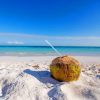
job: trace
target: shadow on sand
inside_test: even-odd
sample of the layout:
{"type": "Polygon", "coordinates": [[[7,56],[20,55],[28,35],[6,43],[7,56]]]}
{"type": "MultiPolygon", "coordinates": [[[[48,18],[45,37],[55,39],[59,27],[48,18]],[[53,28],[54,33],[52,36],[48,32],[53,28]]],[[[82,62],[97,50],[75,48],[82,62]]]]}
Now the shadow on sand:
{"type": "Polygon", "coordinates": [[[29,69],[27,69],[23,71],[25,72],[23,73],[26,73],[36,78],[41,82],[44,83],[56,84],[60,84],[60,82],[55,80],[55,79],[52,78],[50,72],[48,71],[33,71],[29,69]]]}

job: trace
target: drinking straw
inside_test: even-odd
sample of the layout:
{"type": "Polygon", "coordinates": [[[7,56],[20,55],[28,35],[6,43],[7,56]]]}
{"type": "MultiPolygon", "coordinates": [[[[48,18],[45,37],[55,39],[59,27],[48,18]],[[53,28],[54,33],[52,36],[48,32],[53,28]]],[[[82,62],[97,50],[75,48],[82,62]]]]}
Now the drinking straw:
{"type": "Polygon", "coordinates": [[[61,55],[61,54],[51,43],[47,40],[44,41],[56,52],[60,57],[61,55]]]}

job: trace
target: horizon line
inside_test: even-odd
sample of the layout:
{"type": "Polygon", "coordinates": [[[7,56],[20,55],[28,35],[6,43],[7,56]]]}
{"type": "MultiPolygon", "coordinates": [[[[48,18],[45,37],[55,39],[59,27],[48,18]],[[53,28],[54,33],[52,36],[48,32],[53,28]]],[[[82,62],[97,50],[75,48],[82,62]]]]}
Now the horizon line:
{"type": "MultiPolygon", "coordinates": [[[[33,47],[31,46],[36,47],[48,47],[52,48],[50,46],[44,45],[0,45],[0,47],[8,47],[6,46],[12,47],[16,47],[14,46],[18,47],[22,47],[20,46],[27,47],[33,47]]],[[[100,46],[96,46],[86,45],[65,45],[67,46],[63,45],[54,45],[52,46],[59,47],[100,47],[100,46]]]]}

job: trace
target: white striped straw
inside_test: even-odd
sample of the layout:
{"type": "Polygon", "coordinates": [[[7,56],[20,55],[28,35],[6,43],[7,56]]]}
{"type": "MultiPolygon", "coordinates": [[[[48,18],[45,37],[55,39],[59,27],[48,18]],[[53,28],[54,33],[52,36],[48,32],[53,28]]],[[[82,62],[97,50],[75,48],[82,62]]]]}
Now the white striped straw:
{"type": "Polygon", "coordinates": [[[58,52],[58,50],[47,40],[44,41],[56,52],[60,57],[62,55],[60,54],[62,53],[58,52]]]}

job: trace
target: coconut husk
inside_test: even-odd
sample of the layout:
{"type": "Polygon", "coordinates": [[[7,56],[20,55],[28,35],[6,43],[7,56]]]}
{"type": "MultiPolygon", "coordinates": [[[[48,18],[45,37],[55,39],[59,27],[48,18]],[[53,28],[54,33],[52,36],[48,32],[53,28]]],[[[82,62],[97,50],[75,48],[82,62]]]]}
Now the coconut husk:
{"type": "Polygon", "coordinates": [[[80,65],[80,64],[77,60],[72,57],[68,56],[64,56],[62,57],[58,57],[53,60],[50,66],[51,75],[56,79],[60,81],[71,81],[78,80],[78,79],[80,75],[81,70],[80,65]]]}

